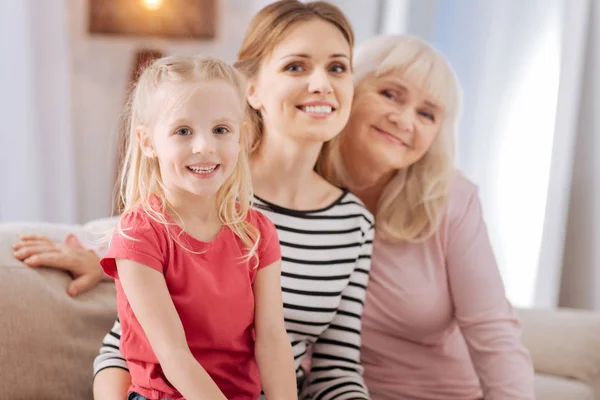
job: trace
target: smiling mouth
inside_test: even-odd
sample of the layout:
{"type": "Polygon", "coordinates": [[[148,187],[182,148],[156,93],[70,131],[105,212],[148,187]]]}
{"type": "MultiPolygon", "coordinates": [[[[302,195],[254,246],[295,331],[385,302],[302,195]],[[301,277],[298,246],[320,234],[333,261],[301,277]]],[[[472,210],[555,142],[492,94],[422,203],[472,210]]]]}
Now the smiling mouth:
{"type": "Polygon", "coordinates": [[[298,109],[308,114],[321,115],[325,116],[330,114],[334,112],[335,108],[327,105],[305,106],[300,105],[302,106],[297,106],[298,109]]]}
{"type": "Polygon", "coordinates": [[[212,166],[201,167],[195,166],[188,166],[187,169],[196,174],[201,175],[209,175],[219,169],[220,165],[221,164],[216,164],[212,166]]]}
{"type": "Polygon", "coordinates": [[[391,141],[402,146],[410,149],[411,147],[404,141],[398,137],[386,131],[380,129],[376,127],[373,128],[380,134],[390,141],[391,141]]]}

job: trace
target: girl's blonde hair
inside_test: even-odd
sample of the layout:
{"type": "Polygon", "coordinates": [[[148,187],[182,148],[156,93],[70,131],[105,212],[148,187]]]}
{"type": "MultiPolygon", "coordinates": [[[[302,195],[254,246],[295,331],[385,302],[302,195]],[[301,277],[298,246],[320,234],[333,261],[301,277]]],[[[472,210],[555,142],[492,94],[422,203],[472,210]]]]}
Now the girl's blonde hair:
{"type": "MultiPolygon", "coordinates": [[[[375,215],[377,232],[388,240],[418,242],[428,239],[437,231],[444,213],[451,181],[454,173],[455,137],[461,102],[461,91],[455,74],[443,55],[419,38],[400,35],[391,36],[381,35],[366,41],[355,50],[354,71],[355,88],[369,75],[379,76],[393,71],[421,89],[443,108],[443,120],[439,131],[430,148],[423,157],[413,164],[397,172],[384,189],[378,201],[375,215]]],[[[318,162],[317,170],[332,183],[343,186],[348,185],[349,177],[345,174],[340,152],[340,142],[345,137],[343,132],[325,145],[318,162]]]]}
{"type": "MultiPolygon", "coordinates": [[[[239,96],[239,105],[247,118],[246,97],[246,85],[243,76],[233,67],[217,59],[204,56],[172,56],[159,59],[144,69],[131,93],[126,110],[126,151],[120,176],[120,194],[125,214],[139,206],[154,220],[167,226],[171,225],[165,215],[169,208],[157,159],[145,156],[136,135],[137,128],[141,126],[151,127],[164,111],[186,100],[186,95],[168,97],[164,104],[156,105],[156,94],[164,83],[183,83],[191,85],[190,96],[195,84],[213,80],[220,80],[230,84],[239,96]],[[154,201],[157,197],[160,203],[158,209],[154,201]]],[[[230,227],[248,249],[248,259],[256,255],[257,244],[260,236],[258,230],[245,221],[251,205],[252,191],[248,155],[248,142],[246,129],[240,129],[240,150],[234,170],[217,192],[217,200],[219,217],[222,223],[230,227]]],[[[120,226],[116,227],[122,235],[127,236],[120,226]]]]}
{"type": "MultiPolygon", "coordinates": [[[[253,80],[257,78],[261,67],[261,63],[266,59],[288,31],[300,23],[317,19],[330,23],[340,30],[352,50],[354,43],[354,35],[351,25],[341,10],[331,3],[324,1],[317,1],[304,3],[297,0],[280,0],[267,5],[254,16],[250,23],[238,54],[238,60],[235,65],[248,79],[253,80]]],[[[260,111],[254,109],[248,105],[252,124],[252,134],[250,148],[250,154],[254,154],[259,149],[264,129],[263,122],[260,111]]]]}

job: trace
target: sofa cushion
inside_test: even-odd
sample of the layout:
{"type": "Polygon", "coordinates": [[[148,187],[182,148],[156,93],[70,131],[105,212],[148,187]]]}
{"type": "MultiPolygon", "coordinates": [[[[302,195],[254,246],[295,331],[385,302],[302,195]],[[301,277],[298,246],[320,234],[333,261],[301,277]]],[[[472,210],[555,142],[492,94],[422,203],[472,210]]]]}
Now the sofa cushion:
{"type": "Polygon", "coordinates": [[[560,309],[556,310],[534,309],[520,309],[518,311],[523,327],[523,342],[530,352],[536,372],[550,375],[576,379],[591,385],[596,390],[600,390],[599,384],[600,378],[600,314],[583,310],[560,309]]]}
{"type": "Polygon", "coordinates": [[[535,384],[536,400],[595,400],[593,388],[581,382],[565,378],[562,378],[548,375],[536,374],[535,379],[535,384]]]}
{"type": "Polygon", "coordinates": [[[0,320],[2,328],[0,332],[0,358],[1,362],[0,383],[3,399],[92,399],[92,365],[102,340],[114,321],[116,311],[114,283],[104,282],[90,292],[71,298],[65,292],[71,278],[67,273],[47,268],[29,268],[12,257],[11,245],[17,240],[20,233],[41,233],[61,241],[70,233],[87,236],[82,227],[69,225],[35,224],[0,224],[0,320]]]}

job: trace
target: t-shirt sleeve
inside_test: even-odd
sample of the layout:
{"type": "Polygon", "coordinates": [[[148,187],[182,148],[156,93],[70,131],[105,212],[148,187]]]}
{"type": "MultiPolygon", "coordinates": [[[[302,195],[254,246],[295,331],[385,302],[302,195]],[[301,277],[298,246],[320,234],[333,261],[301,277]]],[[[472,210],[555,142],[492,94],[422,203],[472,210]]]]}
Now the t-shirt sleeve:
{"type": "Polygon", "coordinates": [[[142,210],[134,210],[123,215],[112,236],[109,248],[105,255],[101,260],[100,263],[105,273],[113,278],[118,279],[118,274],[115,259],[126,259],[140,263],[158,271],[164,273],[166,243],[164,234],[166,230],[157,222],[153,220],[142,210]]]}
{"type": "Polygon", "coordinates": [[[258,269],[268,266],[281,259],[281,253],[279,241],[276,228],[270,219],[263,214],[257,211],[253,211],[256,213],[256,226],[260,232],[260,237],[257,251],[259,259],[258,265],[258,269]]]}

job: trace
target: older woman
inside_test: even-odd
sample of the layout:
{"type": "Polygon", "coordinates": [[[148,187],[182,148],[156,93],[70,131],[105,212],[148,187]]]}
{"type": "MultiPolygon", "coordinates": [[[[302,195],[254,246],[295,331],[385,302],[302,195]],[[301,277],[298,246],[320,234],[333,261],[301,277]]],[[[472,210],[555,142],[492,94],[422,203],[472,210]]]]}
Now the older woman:
{"type": "Polygon", "coordinates": [[[362,357],[367,385],[373,400],[421,399],[426,400],[476,399],[513,400],[534,398],[532,365],[528,353],[520,342],[520,325],[507,299],[483,220],[476,187],[453,167],[455,128],[459,113],[460,91],[454,74],[443,56],[419,39],[405,36],[380,36],[367,41],[355,51],[354,75],[355,93],[350,119],[344,130],[325,148],[319,161],[318,170],[334,184],[346,187],[356,194],[375,215],[376,226],[371,275],[363,318],[362,357]]]}

